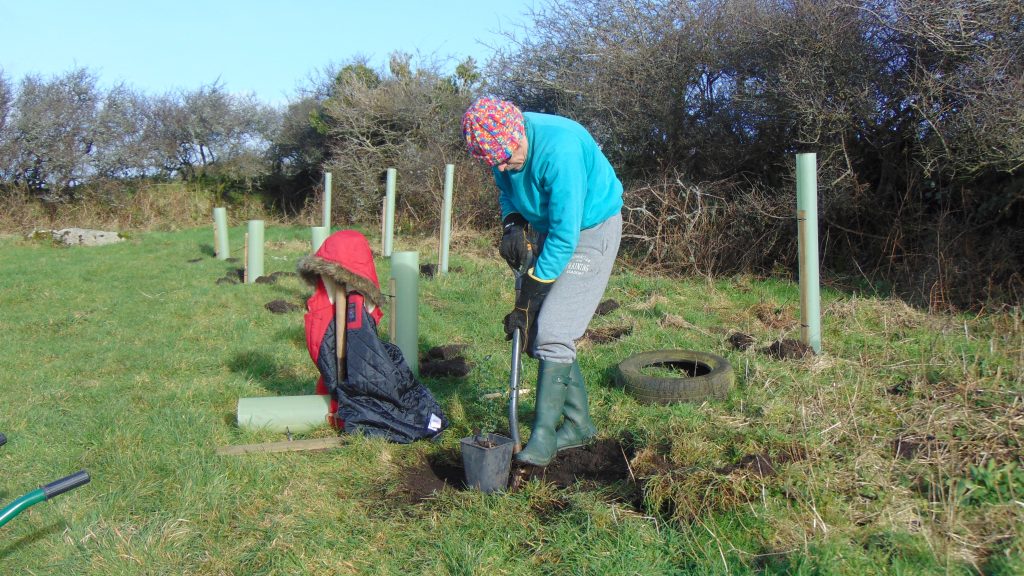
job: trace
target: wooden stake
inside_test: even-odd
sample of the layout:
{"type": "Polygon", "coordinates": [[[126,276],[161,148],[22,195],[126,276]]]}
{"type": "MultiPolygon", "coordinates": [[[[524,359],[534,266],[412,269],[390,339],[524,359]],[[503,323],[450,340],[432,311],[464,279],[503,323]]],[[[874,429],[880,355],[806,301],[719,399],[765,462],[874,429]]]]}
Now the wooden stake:
{"type": "Polygon", "coordinates": [[[397,333],[397,305],[396,282],[395,278],[393,276],[389,282],[389,288],[391,295],[390,311],[391,315],[389,326],[389,338],[392,343],[396,343],[397,333]]]}
{"type": "Polygon", "coordinates": [[[248,283],[248,232],[244,236],[243,271],[243,283],[248,283]]]}
{"type": "Polygon", "coordinates": [[[382,201],[380,225],[381,236],[381,251],[383,254],[384,248],[385,226],[386,213],[387,199],[383,197],[382,201]]]}
{"type": "Polygon", "coordinates": [[[291,441],[283,441],[255,444],[229,446],[219,447],[216,451],[216,455],[230,456],[254,453],[271,453],[305,451],[324,450],[343,446],[343,441],[339,436],[330,438],[321,438],[291,441]]]}
{"type": "Polygon", "coordinates": [[[347,284],[341,283],[338,287],[336,294],[335,305],[336,335],[337,359],[339,384],[345,380],[347,373],[345,344],[346,340],[347,324],[347,313],[348,309],[347,300],[347,284]]]}
{"type": "MultiPolygon", "coordinates": [[[[489,400],[500,399],[505,398],[510,396],[510,392],[495,392],[481,395],[480,398],[482,400],[489,400]]],[[[517,392],[520,397],[526,395],[530,392],[530,388],[518,388],[517,392]]]]}

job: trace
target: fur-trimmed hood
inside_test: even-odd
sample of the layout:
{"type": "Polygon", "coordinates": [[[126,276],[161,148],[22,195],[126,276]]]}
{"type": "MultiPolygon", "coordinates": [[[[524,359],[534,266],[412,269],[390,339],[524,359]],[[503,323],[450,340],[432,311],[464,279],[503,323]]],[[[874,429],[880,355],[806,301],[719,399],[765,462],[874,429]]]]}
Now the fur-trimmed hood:
{"type": "Polygon", "coordinates": [[[310,285],[316,287],[319,277],[326,276],[340,284],[345,284],[349,292],[354,291],[359,292],[375,306],[381,307],[383,303],[372,253],[367,239],[359,232],[352,230],[341,230],[329,236],[315,254],[302,258],[297,265],[297,272],[310,285]]]}

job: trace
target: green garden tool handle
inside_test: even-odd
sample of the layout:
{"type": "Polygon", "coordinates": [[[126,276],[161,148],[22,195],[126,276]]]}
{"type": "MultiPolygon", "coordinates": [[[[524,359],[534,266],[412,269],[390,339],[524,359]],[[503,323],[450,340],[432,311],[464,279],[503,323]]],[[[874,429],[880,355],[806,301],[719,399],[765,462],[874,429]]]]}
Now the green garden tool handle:
{"type": "Polygon", "coordinates": [[[73,474],[60,479],[41,487],[45,494],[47,499],[49,499],[89,483],[91,479],[86,470],[81,470],[73,474]]]}
{"type": "Polygon", "coordinates": [[[79,487],[89,482],[91,478],[85,470],[81,470],[73,474],[55,481],[30,492],[17,499],[0,511],[0,528],[8,522],[29,507],[79,487]]]}

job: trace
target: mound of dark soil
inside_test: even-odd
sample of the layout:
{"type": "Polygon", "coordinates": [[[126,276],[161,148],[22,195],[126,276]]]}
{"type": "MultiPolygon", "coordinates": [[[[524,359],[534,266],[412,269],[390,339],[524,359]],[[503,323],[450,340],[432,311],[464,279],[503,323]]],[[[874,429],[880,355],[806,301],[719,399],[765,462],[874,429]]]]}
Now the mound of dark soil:
{"type": "Polygon", "coordinates": [[[301,309],[301,307],[293,303],[278,299],[279,300],[274,300],[265,304],[265,308],[271,312],[277,314],[283,314],[299,310],[301,309]]]}
{"type": "Polygon", "coordinates": [[[277,271],[268,275],[258,277],[254,282],[261,284],[275,284],[282,278],[298,276],[295,272],[277,271]]]}
{"type": "Polygon", "coordinates": [[[939,448],[936,437],[932,435],[925,435],[927,436],[914,438],[910,437],[898,437],[892,441],[893,453],[896,457],[906,460],[913,460],[919,456],[928,457],[939,448]]]}
{"type": "Polygon", "coordinates": [[[420,376],[433,377],[464,377],[472,370],[472,364],[460,355],[468,348],[468,344],[447,344],[429,349],[419,365],[420,376]]]}
{"type": "Polygon", "coordinates": [[[448,360],[461,357],[464,351],[468,348],[469,344],[445,344],[447,345],[437,346],[430,349],[426,352],[426,359],[432,359],[448,360]]]}
{"type": "Polygon", "coordinates": [[[606,315],[619,308],[620,304],[616,300],[612,299],[607,299],[599,304],[595,312],[596,315],[606,315]]]}
{"type": "Polygon", "coordinates": [[[513,475],[525,480],[538,478],[562,488],[570,487],[583,479],[598,484],[609,484],[631,478],[626,450],[617,440],[608,439],[598,441],[580,448],[564,450],[558,453],[553,461],[545,468],[526,467],[513,471],[513,475]]]}
{"type": "Polygon", "coordinates": [[[419,372],[421,376],[430,377],[464,377],[470,372],[472,368],[471,364],[461,357],[460,358],[428,360],[422,361],[419,366],[419,372]]]}
{"type": "Polygon", "coordinates": [[[907,395],[912,391],[913,383],[910,379],[905,379],[888,388],[887,389],[887,393],[892,395],[901,396],[907,395]]]}
{"type": "Polygon", "coordinates": [[[406,469],[399,490],[412,504],[431,497],[437,492],[447,487],[461,490],[465,488],[464,470],[459,461],[458,465],[451,459],[459,455],[443,454],[427,460],[414,467],[406,469]]]}
{"type": "MultiPolygon", "coordinates": [[[[585,447],[561,451],[547,468],[511,466],[508,491],[518,490],[524,481],[536,478],[563,488],[571,486],[594,489],[621,481],[633,482],[627,459],[632,456],[631,451],[615,440],[599,440],[585,447]]],[[[413,503],[429,498],[445,487],[460,490],[466,489],[464,470],[459,452],[454,451],[435,455],[405,470],[398,491],[413,503]]]]}
{"type": "MultiPolygon", "coordinates": [[[[422,264],[419,269],[420,275],[428,279],[432,279],[440,270],[438,264],[422,264]]],[[[450,267],[448,272],[459,273],[463,271],[463,267],[450,267]]]]}
{"type": "Polygon", "coordinates": [[[799,341],[792,339],[784,339],[775,342],[760,351],[769,356],[779,359],[798,359],[814,355],[813,349],[809,346],[799,341]]]}

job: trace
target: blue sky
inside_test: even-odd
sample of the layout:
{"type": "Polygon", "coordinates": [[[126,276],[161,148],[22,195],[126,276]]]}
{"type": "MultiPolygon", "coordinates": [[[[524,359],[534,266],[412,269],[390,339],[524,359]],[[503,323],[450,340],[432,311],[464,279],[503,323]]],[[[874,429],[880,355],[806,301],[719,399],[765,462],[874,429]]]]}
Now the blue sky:
{"type": "Polygon", "coordinates": [[[373,67],[384,66],[392,50],[413,53],[415,65],[421,55],[454,64],[466,56],[474,56],[481,65],[502,40],[499,31],[514,31],[521,37],[521,25],[530,23],[526,13],[541,0],[511,0],[495,3],[466,0],[333,0],[174,0],[167,2],[135,0],[0,0],[0,70],[9,82],[16,83],[27,74],[56,75],[84,66],[98,76],[102,88],[121,81],[151,95],[180,88],[193,89],[219,80],[231,92],[252,93],[271,105],[285,102],[329,64],[347,62],[356,55],[368,56],[373,67]]]}

